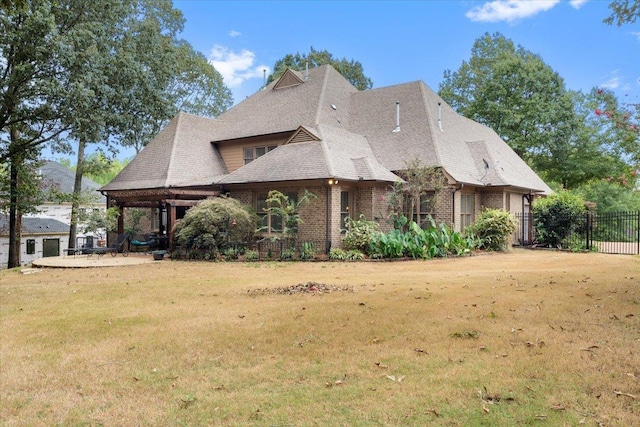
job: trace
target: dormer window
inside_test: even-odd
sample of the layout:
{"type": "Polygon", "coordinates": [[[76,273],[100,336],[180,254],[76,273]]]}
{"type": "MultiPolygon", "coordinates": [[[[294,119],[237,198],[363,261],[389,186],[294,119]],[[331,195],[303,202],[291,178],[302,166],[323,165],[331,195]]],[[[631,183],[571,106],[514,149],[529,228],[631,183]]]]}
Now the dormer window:
{"type": "Polygon", "coordinates": [[[245,165],[256,159],[261,156],[277,148],[277,146],[261,146],[259,147],[252,147],[244,148],[244,163],[245,165]]]}

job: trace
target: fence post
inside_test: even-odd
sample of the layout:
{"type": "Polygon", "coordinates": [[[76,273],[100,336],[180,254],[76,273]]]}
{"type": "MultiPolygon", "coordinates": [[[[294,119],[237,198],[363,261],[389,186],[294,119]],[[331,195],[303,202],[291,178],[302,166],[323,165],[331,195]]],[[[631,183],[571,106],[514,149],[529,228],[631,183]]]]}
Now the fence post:
{"type": "Polygon", "coordinates": [[[637,254],[639,254],[640,256],[640,209],[637,213],[637,254]]]}
{"type": "Polygon", "coordinates": [[[586,248],[587,250],[591,250],[591,240],[590,235],[592,234],[591,231],[591,222],[592,218],[591,213],[590,211],[587,211],[586,216],[586,248]]]}

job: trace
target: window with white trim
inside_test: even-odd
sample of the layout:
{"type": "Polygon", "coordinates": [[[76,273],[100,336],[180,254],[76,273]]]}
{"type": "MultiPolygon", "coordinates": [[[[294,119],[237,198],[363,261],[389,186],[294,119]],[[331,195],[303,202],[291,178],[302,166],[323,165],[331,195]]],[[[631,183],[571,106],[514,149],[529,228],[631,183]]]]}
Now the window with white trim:
{"type": "Polygon", "coordinates": [[[245,165],[278,147],[276,146],[262,146],[258,147],[252,147],[244,148],[244,163],[245,165]]]}
{"type": "Polygon", "coordinates": [[[461,194],[461,198],[460,219],[461,229],[465,228],[471,224],[473,220],[474,202],[474,194],[461,194]]]}

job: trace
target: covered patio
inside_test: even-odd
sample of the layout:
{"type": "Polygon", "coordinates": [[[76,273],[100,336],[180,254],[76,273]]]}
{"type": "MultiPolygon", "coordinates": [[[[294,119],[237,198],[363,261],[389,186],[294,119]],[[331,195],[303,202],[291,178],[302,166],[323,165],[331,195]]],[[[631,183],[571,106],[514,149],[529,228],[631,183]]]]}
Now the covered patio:
{"type": "Polygon", "coordinates": [[[221,192],[205,188],[161,188],[157,189],[150,189],[102,191],[107,198],[107,207],[117,207],[119,211],[117,230],[116,234],[124,234],[127,208],[140,208],[149,209],[157,215],[156,222],[158,230],[149,230],[157,233],[161,243],[161,249],[171,250],[175,247],[173,229],[177,221],[183,218],[187,210],[206,198],[219,196],[221,192]]]}

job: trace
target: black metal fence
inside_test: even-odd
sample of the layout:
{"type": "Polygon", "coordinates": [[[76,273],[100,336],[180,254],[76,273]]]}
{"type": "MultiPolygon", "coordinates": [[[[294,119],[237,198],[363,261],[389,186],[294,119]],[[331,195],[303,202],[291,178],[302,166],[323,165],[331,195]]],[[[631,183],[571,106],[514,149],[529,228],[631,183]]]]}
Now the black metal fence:
{"type": "Polygon", "coordinates": [[[535,213],[517,214],[518,228],[514,236],[514,242],[522,246],[531,246],[535,245],[557,247],[576,250],[592,250],[607,253],[632,254],[640,254],[640,210],[630,212],[588,212],[582,215],[564,218],[560,217],[552,218],[552,226],[559,231],[551,235],[540,226],[540,219],[535,213]]]}
{"type": "Polygon", "coordinates": [[[218,259],[231,260],[241,259],[248,261],[281,260],[285,261],[292,260],[312,260],[320,258],[327,254],[327,243],[324,241],[299,241],[291,239],[279,239],[265,238],[259,240],[250,242],[229,244],[222,247],[211,249],[204,249],[195,247],[190,245],[182,246],[178,246],[172,253],[172,257],[176,259],[207,260],[213,261],[218,259]]]}

